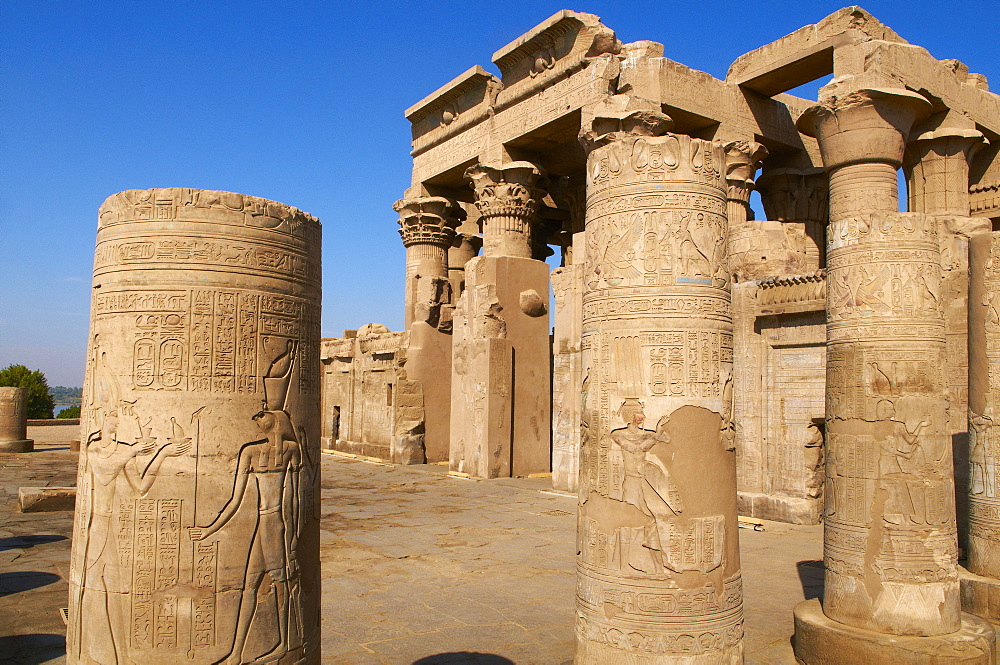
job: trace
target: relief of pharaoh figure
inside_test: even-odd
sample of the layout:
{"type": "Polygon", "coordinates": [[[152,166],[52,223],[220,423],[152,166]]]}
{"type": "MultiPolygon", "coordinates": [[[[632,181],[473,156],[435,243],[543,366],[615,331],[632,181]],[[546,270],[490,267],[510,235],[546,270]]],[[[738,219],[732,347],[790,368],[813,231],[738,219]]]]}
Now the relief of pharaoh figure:
{"type": "MultiPolygon", "coordinates": [[[[659,573],[668,565],[661,543],[669,541],[668,530],[669,521],[683,511],[683,504],[678,490],[663,462],[652,450],[657,442],[669,443],[669,438],[661,427],[665,418],[661,420],[656,431],[641,428],[645,419],[642,403],[629,398],[618,411],[622,419],[627,423],[626,427],[613,430],[609,436],[621,450],[624,469],[624,477],[621,500],[633,506],[651,519],[643,528],[643,546],[652,552],[659,573]]],[[[642,570],[641,565],[631,560],[629,564],[642,570]]]]}
{"type": "Polygon", "coordinates": [[[118,634],[121,626],[127,626],[129,574],[122,572],[113,523],[113,511],[122,494],[131,492],[141,497],[147,495],[165,459],[185,454],[190,449],[190,439],[174,439],[158,448],[148,429],[140,427],[143,436],[131,443],[118,440],[119,415],[134,415],[135,403],[121,400],[119,390],[102,353],[98,379],[100,429],[88,435],[84,455],[81,493],[87,494],[82,502],[89,507],[89,514],[84,517],[86,538],[82,551],[85,564],[75,600],[80,616],[89,616],[88,631],[75,637],[79,656],[87,655],[95,662],[108,665],[131,662],[126,655],[127,635],[118,634]],[[142,465],[137,458],[149,455],[154,456],[142,465]]]}
{"type": "Polygon", "coordinates": [[[220,663],[235,665],[251,662],[275,662],[296,646],[289,637],[301,634],[301,618],[288,610],[299,606],[300,581],[295,556],[300,523],[299,490],[300,476],[303,466],[303,449],[285,405],[296,349],[295,344],[289,341],[285,352],[273,361],[264,379],[264,408],[251,417],[263,436],[243,445],[239,453],[233,491],[229,500],[208,526],[188,528],[189,536],[195,542],[209,537],[225,527],[236,514],[249,490],[257,495],[257,514],[249,545],[249,557],[238,611],[236,630],[231,651],[220,663]],[[265,576],[269,577],[277,601],[279,641],[270,651],[259,658],[244,659],[243,654],[250,627],[262,599],[269,591],[263,584],[265,576]]]}

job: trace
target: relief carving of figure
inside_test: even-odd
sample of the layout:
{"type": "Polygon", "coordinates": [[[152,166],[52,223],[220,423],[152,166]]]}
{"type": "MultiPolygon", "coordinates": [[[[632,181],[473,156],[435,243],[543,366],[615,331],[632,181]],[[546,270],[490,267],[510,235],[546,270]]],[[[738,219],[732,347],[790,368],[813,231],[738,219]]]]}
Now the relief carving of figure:
{"type": "Polygon", "coordinates": [[[920,502],[915,502],[913,490],[918,490],[924,474],[917,471],[921,458],[920,432],[931,423],[927,420],[922,420],[911,430],[906,423],[897,419],[893,402],[889,400],[881,400],[876,406],[875,440],[880,449],[879,464],[879,477],[881,486],[887,493],[883,514],[884,521],[897,525],[925,523],[920,502]]]}
{"type": "Polygon", "coordinates": [[[805,444],[803,454],[806,477],[806,498],[819,498],[822,494],[824,478],[824,419],[814,419],[807,425],[811,436],[805,444]]]}
{"type": "MultiPolygon", "coordinates": [[[[679,245],[678,255],[681,263],[679,273],[681,275],[691,277],[691,276],[712,277],[713,273],[712,266],[712,261],[706,252],[697,243],[694,232],[691,231],[692,214],[682,215],[681,228],[676,232],[679,245]]],[[[704,218],[704,213],[698,213],[694,221],[703,222],[704,218]]]]}
{"type": "Polygon", "coordinates": [[[990,457],[987,451],[987,438],[993,425],[992,419],[985,415],[974,414],[970,420],[970,437],[972,445],[970,453],[971,476],[970,480],[971,486],[970,493],[974,495],[984,494],[988,498],[996,497],[995,478],[990,457]]]}
{"type": "Polygon", "coordinates": [[[141,435],[137,441],[130,443],[118,440],[119,416],[134,414],[134,403],[121,400],[116,380],[106,366],[105,356],[101,353],[101,361],[96,378],[101,416],[100,430],[91,433],[86,441],[82,492],[88,493],[84,502],[89,508],[85,524],[86,541],[82,548],[85,561],[76,599],[77,616],[75,626],[79,630],[81,616],[88,616],[88,632],[75,635],[78,656],[88,655],[94,662],[111,665],[131,662],[126,655],[127,634],[123,634],[128,623],[127,597],[129,576],[122,571],[113,524],[113,511],[122,494],[130,490],[140,497],[148,493],[162,464],[169,458],[185,454],[190,448],[190,439],[173,440],[157,449],[155,437],[150,436],[150,428],[139,425],[141,435]],[[137,458],[150,454],[154,455],[142,466],[137,458]]]}
{"type": "Polygon", "coordinates": [[[626,427],[614,430],[610,434],[611,439],[622,451],[624,470],[622,501],[633,506],[651,519],[643,528],[642,546],[652,551],[660,567],[667,564],[663,554],[663,542],[669,542],[668,522],[683,511],[683,502],[666,466],[651,450],[658,441],[669,442],[664,433],[641,428],[645,419],[642,403],[631,399],[625,402],[619,412],[622,419],[627,423],[626,427]]]}
{"type": "Polygon", "coordinates": [[[244,445],[240,449],[233,491],[229,500],[208,526],[189,528],[189,536],[194,542],[213,536],[235,516],[249,488],[257,497],[256,522],[250,536],[248,561],[237,618],[236,632],[230,654],[220,662],[235,665],[262,660],[275,662],[295,646],[290,638],[301,631],[301,619],[288,610],[300,606],[295,597],[299,592],[299,573],[293,553],[296,549],[300,522],[299,495],[300,476],[303,466],[303,451],[288,413],[284,409],[296,348],[290,340],[286,351],[272,362],[264,381],[264,408],[251,417],[263,436],[244,445]],[[267,654],[245,660],[243,654],[250,626],[266,588],[262,588],[265,575],[269,577],[277,601],[279,641],[267,654]]]}

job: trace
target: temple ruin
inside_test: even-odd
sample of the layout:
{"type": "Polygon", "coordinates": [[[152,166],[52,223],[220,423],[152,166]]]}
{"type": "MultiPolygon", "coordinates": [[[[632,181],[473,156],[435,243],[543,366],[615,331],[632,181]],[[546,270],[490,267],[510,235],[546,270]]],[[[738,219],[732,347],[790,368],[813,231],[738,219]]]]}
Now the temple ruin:
{"type": "Polygon", "coordinates": [[[448,463],[451,473],[481,478],[551,473],[553,488],[580,493],[577,662],[736,663],[742,659],[742,608],[736,514],[825,527],[826,597],[796,607],[796,655],[804,663],[903,662],[935,652],[948,662],[991,663],[990,625],[962,610],[997,620],[1000,594],[1000,509],[996,492],[997,456],[997,288],[1000,217],[1000,98],[961,61],[936,59],[858,7],[849,7],[736,59],[723,81],[664,57],[664,45],[651,41],[624,43],[595,15],[562,10],[492,55],[499,77],[475,65],[404,112],[412,127],[413,182],[395,205],[405,250],[405,331],[369,324],[322,344],[322,447],[400,463],[448,463]],[[831,76],[813,101],[786,92],[831,76]],[[969,549],[969,572],[958,568],[958,546],[969,549]],[[755,219],[749,202],[758,193],[766,219],[755,219]],[[908,203],[900,207],[898,179],[905,179],[908,203]]]}

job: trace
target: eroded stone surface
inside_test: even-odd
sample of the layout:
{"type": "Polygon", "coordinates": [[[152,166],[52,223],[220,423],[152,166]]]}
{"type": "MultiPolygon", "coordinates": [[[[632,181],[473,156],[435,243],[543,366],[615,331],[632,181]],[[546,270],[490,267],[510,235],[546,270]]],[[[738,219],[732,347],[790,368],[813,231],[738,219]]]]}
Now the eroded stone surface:
{"type": "Polygon", "coordinates": [[[174,188],[124,191],[101,205],[95,262],[91,328],[81,421],[86,440],[80,453],[77,506],[71,559],[67,661],[71,663],[249,663],[261,658],[283,663],[319,663],[319,570],[318,566],[319,470],[319,222],[307,214],[280,203],[238,194],[174,188]]]}
{"type": "Polygon", "coordinates": [[[30,452],[33,448],[33,440],[27,439],[27,430],[26,407],[27,389],[18,387],[0,387],[0,452],[30,452]]]}

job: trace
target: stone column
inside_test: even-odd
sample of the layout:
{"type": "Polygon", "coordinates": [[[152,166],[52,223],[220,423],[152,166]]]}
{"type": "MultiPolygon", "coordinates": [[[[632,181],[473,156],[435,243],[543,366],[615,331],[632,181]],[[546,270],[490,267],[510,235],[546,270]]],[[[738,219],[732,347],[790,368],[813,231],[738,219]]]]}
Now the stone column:
{"type": "Polygon", "coordinates": [[[81,421],[86,437],[81,453],[71,562],[67,662],[73,664],[143,663],[208,665],[223,662],[320,663],[319,475],[319,400],[320,226],[316,219],[298,209],[264,199],[225,192],[171,188],[125,191],[106,199],[99,212],[88,354],[81,421]]]}
{"type": "Polygon", "coordinates": [[[940,257],[936,219],[922,214],[897,212],[896,177],[911,124],[929,104],[920,96],[903,90],[862,90],[810,108],[800,121],[800,129],[818,138],[824,163],[830,175],[831,221],[828,233],[826,466],[825,549],[825,588],[822,610],[814,599],[795,607],[795,653],[804,665],[929,661],[936,654],[938,663],[992,663],[993,630],[982,620],[962,618],[959,596],[951,439],[949,433],[940,257]]]}
{"type": "Polygon", "coordinates": [[[542,172],[531,163],[520,161],[498,166],[478,165],[467,169],[466,177],[470,180],[476,195],[476,205],[481,215],[484,256],[503,256],[532,258],[533,236],[536,215],[544,192],[536,186],[542,172]]]}
{"type": "Polygon", "coordinates": [[[636,112],[594,117],[595,132],[588,134],[585,289],[583,308],[584,423],[579,498],[576,664],[729,664],[742,662],[743,615],[736,503],[734,443],[732,433],[732,327],[726,253],[726,161],[722,143],[663,133],[670,120],[655,112],[636,112]]]}
{"type": "Polygon", "coordinates": [[[580,393],[583,378],[580,342],[582,322],[583,274],[585,263],[585,233],[573,234],[572,250],[564,254],[570,261],[565,265],[552,271],[550,275],[555,305],[553,330],[552,425],[552,484],[555,489],[575,492],[578,488],[582,407],[580,393]]]}
{"type": "Polygon", "coordinates": [[[482,246],[482,238],[477,234],[464,232],[460,226],[448,252],[448,272],[452,287],[453,301],[457,300],[465,288],[465,266],[473,258],[477,256],[482,246]]]}
{"type": "Polygon", "coordinates": [[[944,308],[950,403],[950,429],[954,449],[959,545],[967,548],[969,480],[968,388],[968,343],[969,237],[980,227],[990,230],[987,218],[969,218],[969,159],[984,142],[983,135],[976,130],[972,119],[949,112],[934,130],[921,133],[908,145],[903,167],[907,177],[910,211],[937,215],[942,255],[942,289],[944,308]]]}
{"type": "Polygon", "coordinates": [[[969,522],[967,571],[962,574],[962,604],[964,610],[1000,624],[1000,492],[998,488],[1000,477],[1000,232],[987,233],[975,235],[970,242],[969,328],[968,346],[969,360],[969,522]]]}
{"type": "Polygon", "coordinates": [[[543,192],[538,186],[542,172],[528,162],[514,162],[500,166],[477,165],[466,170],[481,214],[484,255],[471,259],[466,265],[466,288],[457,306],[453,352],[451,471],[482,477],[523,476],[551,471],[551,352],[548,310],[549,270],[546,263],[532,258],[532,239],[543,192]]]}
{"type": "Polygon", "coordinates": [[[19,387],[0,387],[0,452],[15,453],[30,452],[34,449],[33,440],[27,439],[26,407],[27,389],[19,387]]]}
{"type": "Polygon", "coordinates": [[[768,220],[778,221],[787,224],[802,224],[807,240],[805,246],[806,261],[805,272],[810,272],[824,268],[826,264],[826,230],[828,218],[829,193],[828,188],[829,179],[824,170],[819,168],[774,168],[765,170],[757,180],[757,188],[768,220]]]}
{"type": "MultiPolygon", "coordinates": [[[[400,459],[399,451],[412,450],[417,437],[422,440],[423,459],[433,464],[449,458],[451,407],[451,372],[453,311],[455,298],[449,274],[449,254],[456,237],[456,230],[465,212],[454,202],[440,196],[398,200],[393,208],[400,214],[400,231],[407,254],[406,275],[406,311],[405,322],[409,337],[406,358],[406,379],[397,381],[396,408],[401,409],[422,409],[423,419],[406,419],[394,433],[394,459],[400,459]],[[406,381],[419,381],[419,395],[415,386],[409,386],[412,394],[408,395],[400,391],[408,386],[406,381]]],[[[407,454],[408,459],[420,459],[421,455],[407,454]]]]}
{"type": "Polygon", "coordinates": [[[408,330],[413,320],[429,320],[436,326],[441,303],[451,304],[449,273],[449,250],[455,237],[461,210],[454,202],[440,196],[398,200],[392,208],[399,213],[399,232],[406,250],[405,326],[408,330]]]}

